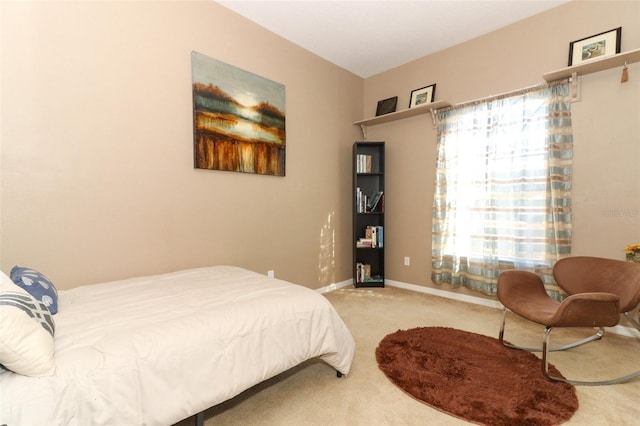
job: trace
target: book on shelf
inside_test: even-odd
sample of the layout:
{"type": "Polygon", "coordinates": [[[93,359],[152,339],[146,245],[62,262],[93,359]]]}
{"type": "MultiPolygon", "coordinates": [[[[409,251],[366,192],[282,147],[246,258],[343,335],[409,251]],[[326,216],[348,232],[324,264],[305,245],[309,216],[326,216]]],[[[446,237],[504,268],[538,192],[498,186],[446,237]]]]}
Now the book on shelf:
{"type": "Polygon", "coordinates": [[[356,187],[356,194],[355,194],[357,210],[358,213],[379,212],[384,212],[384,195],[383,191],[379,191],[371,196],[369,196],[362,191],[360,187],[356,187]]]}
{"type": "Polygon", "coordinates": [[[371,265],[358,262],[356,265],[356,283],[381,283],[385,280],[379,275],[372,275],[371,269],[371,265]]]}
{"type": "Polygon", "coordinates": [[[369,212],[370,198],[367,194],[365,194],[358,186],[356,189],[356,200],[357,212],[360,213],[364,213],[369,212]]]}
{"type": "Polygon", "coordinates": [[[378,210],[378,208],[382,206],[381,202],[383,198],[383,191],[378,191],[371,199],[369,206],[369,211],[374,212],[378,211],[382,212],[382,210],[378,210]]]}
{"type": "Polygon", "coordinates": [[[359,248],[372,248],[373,246],[373,241],[370,239],[364,238],[360,238],[356,243],[356,247],[359,248]]]}
{"type": "Polygon", "coordinates": [[[364,231],[364,237],[360,238],[356,241],[356,248],[383,248],[384,231],[383,226],[367,226],[364,231]]]}
{"type": "Polygon", "coordinates": [[[365,264],[358,262],[356,265],[356,282],[359,283],[366,282],[366,280],[370,280],[371,278],[371,267],[369,264],[365,264]]]}
{"type": "Polygon", "coordinates": [[[372,156],[370,155],[363,154],[359,154],[357,155],[356,166],[356,172],[359,173],[371,173],[372,171],[372,156]]]}
{"type": "Polygon", "coordinates": [[[361,187],[356,187],[356,195],[355,193],[356,200],[356,204],[357,212],[360,213],[363,211],[362,208],[364,195],[360,188],[361,187]]]}
{"type": "Polygon", "coordinates": [[[374,231],[372,226],[367,226],[365,229],[365,239],[372,240],[373,240],[374,235],[373,234],[374,231]]]}
{"type": "Polygon", "coordinates": [[[376,248],[378,245],[378,227],[376,226],[371,226],[367,228],[370,229],[372,244],[372,248],[376,248]]]}

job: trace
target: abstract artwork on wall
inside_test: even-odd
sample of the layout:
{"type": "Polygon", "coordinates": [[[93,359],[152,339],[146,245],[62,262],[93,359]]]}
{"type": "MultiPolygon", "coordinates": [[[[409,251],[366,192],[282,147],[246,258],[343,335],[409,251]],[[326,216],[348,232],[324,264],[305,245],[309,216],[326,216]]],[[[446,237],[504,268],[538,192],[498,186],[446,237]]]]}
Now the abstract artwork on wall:
{"type": "Polygon", "coordinates": [[[194,167],[198,169],[218,170],[281,176],[285,175],[286,134],[285,127],[285,86],[196,52],[192,52],[192,76],[194,139],[194,167]]]}

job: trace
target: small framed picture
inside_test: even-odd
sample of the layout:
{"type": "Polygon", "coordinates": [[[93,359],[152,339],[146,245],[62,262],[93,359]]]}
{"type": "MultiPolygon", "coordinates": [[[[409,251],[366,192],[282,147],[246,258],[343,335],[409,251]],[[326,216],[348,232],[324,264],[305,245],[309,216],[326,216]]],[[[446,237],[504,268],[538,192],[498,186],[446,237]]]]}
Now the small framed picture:
{"type": "Polygon", "coordinates": [[[410,108],[433,102],[435,96],[435,92],[436,84],[435,84],[418,89],[416,89],[411,92],[409,108],[410,108]]]}
{"type": "Polygon", "coordinates": [[[390,98],[379,101],[377,105],[376,116],[378,116],[394,112],[396,111],[398,97],[396,96],[391,98],[390,98]]]}
{"type": "Polygon", "coordinates": [[[577,65],[585,62],[610,56],[620,53],[621,47],[621,26],[614,29],[581,39],[570,43],[568,66],[577,65]]]}

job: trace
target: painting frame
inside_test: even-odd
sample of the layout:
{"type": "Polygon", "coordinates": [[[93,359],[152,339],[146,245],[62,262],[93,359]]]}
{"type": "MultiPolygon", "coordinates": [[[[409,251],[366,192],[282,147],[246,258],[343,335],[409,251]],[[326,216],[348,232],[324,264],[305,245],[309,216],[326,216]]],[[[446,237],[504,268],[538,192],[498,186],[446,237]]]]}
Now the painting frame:
{"type": "Polygon", "coordinates": [[[378,101],[377,106],[376,112],[376,116],[379,116],[391,113],[396,111],[397,105],[398,95],[393,97],[389,98],[378,101]]]}
{"type": "Polygon", "coordinates": [[[433,84],[417,89],[411,91],[410,97],[409,108],[417,107],[428,104],[433,102],[435,97],[436,84],[433,84]]]}
{"type": "Polygon", "coordinates": [[[571,42],[569,46],[569,51],[568,66],[574,66],[595,60],[605,58],[620,53],[621,49],[621,35],[622,27],[618,27],[613,29],[596,34],[571,42]]]}
{"type": "Polygon", "coordinates": [[[286,144],[286,116],[285,112],[286,96],[284,85],[261,76],[199,53],[192,50],[193,142],[194,168],[277,176],[285,176],[286,144]]]}

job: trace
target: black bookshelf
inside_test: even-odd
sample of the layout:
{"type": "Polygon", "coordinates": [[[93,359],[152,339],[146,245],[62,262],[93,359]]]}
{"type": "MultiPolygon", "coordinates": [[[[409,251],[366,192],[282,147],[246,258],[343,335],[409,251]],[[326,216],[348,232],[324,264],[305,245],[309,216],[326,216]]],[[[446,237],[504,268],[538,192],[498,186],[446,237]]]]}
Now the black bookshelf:
{"type": "Polygon", "coordinates": [[[385,172],[385,142],[355,142],[353,147],[353,274],[355,287],[384,287],[384,248],[385,230],[384,226],[385,196],[384,176],[385,172]]]}

